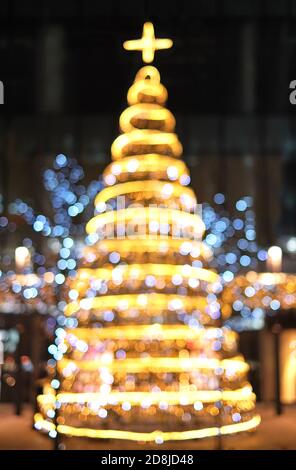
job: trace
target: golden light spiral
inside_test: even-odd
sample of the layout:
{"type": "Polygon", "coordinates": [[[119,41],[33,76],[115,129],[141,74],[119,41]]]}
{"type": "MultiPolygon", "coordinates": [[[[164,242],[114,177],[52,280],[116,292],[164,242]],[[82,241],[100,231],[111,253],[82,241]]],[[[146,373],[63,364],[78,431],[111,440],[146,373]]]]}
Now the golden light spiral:
{"type": "Polygon", "coordinates": [[[167,98],[167,92],[164,86],[160,82],[160,75],[156,68],[151,66],[145,66],[137,74],[135,80],[128,93],[128,103],[131,105],[120,115],[120,127],[124,134],[120,135],[113,143],[111,149],[112,159],[117,160],[134,155],[156,153],[160,155],[169,156],[177,158],[181,156],[182,152],[182,146],[178,139],[177,135],[173,132],[175,127],[175,118],[169,110],[163,107],[167,98]]]}

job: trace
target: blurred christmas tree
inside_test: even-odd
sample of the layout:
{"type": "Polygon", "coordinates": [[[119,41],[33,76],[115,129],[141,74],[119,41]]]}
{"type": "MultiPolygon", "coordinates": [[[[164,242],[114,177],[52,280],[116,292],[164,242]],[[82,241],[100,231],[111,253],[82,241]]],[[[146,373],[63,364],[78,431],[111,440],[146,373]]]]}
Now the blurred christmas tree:
{"type": "MultiPolygon", "coordinates": [[[[237,352],[237,334],[221,325],[230,312],[220,307],[218,295],[223,288],[218,275],[207,267],[212,253],[200,240],[206,226],[196,212],[196,197],[188,186],[190,179],[188,169],[181,159],[182,147],[174,131],[175,119],[165,105],[167,93],[156,67],[146,66],[139,70],[127,96],[129,106],[120,117],[121,134],[113,143],[111,150],[113,162],[104,171],[104,180],[107,186],[95,198],[95,215],[87,224],[89,246],[85,249],[83,262],[74,280],[69,281],[69,301],[64,312],[66,318],[73,320],[75,324],[57,329],[55,343],[51,348],[56,364],[43,395],[38,397],[39,412],[35,416],[35,428],[48,432],[51,437],[61,434],[76,436],[154,441],[194,439],[254,429],[261,419],[254,413],[255,397],[247,380],[248,366],[237,352]]],[[[144,40],[127,42],[126,48],[144,49],[143,59],[152,62],[155,48],[164,48],[164,43],[155,41],[153,27],[150,23],[144,26],[144,40]]]]}

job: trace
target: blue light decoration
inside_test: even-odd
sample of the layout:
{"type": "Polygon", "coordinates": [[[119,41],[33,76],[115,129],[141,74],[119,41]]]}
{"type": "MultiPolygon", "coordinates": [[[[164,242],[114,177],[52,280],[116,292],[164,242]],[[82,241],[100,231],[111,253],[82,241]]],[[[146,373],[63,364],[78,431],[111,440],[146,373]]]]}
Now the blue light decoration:
{"type": "MultiPolygon", "coordinates": [[[[209,262],[210,267],[216,270],[221,276],[223,285],[226,286],[234,280],[235,276],[243,274],[249,271],[263,271],[265,268],[265,262],[267,258],[267,251],[259,246],[256,240],[256,222],[252,197],[248,196],[243,197],[236,201],[234,213],[231,216],[225,208],[226,196],[221,193],[216,193],[213,199],[214,205],[204,204],[203,209],[203,219],[206,227],[205,242],[212,250],[214,255],[209,262]]],[[[237,314],[232,316],[226,323],[233,329],[237,331],[260,329],[264,326],[264,310],[260,308],[251,309],[249,306],[245,305],[242,298],[234,302],[232,308],[237,314]]]]}
{"type": "MultiPolygon", "coordinates": [[[[51,272],[54,277],[54,284],[57,289],[61,288],[68,276],[73,277],[76,272],[76,266],[84,244],[85,228],[85,217],[90,218],[87,209],[92,210],[92,202],[97,193],[102,189],[103,183],[100,178],[93,180],[87,185],[83,185],[84,171],[75,158],[70,158],[62,153],[55,157],[52,167],[45,169],[42,176],[44,188],[49,195],[50,207],[50,215],[39,213],[26,202],[19,198],[9,204],[7,217],[1,214],[3,207],[0,197],[0,233],[10,231],[15,231],[16,227],[15,222],[11,222],[9,218],[20,217],[32,228],[36,235],[24,238],[22,244],[32,250],[34,254],[32,258],[36,273],[41,276],[46,272],[51,272]],[[34,246],[34,241],[38,235],[47,239],[44,249],[44,253],[39,253],[34,246]]],[[[2,264],[9,266],[13,260],[8,256],[3,256],[2,264]]],[[[22,288],[20,293],[26,301],[28,293],[22,288]]],[[[58,302],[58,310],[62,312],[62,302],[58,302]]],[[[13,270],[5,273],[14,275],[13,270]]]]}
{"type": "Polygon", "coordinates": [[[35,232],[39,232],[46,237],[59,238],[64,239],[68,237],[83,236],[84,232],[84,223],[80,221],[76,221],[77,216],[83,214],[91,201],[104,184],[99,180],[94,180],[86,187],[80,182],[84,177],[84,173],[83,168],[79,165],[75,159],[67,157],[63,154],[58,154],[55,159],[52,168],[46,169],[43,173],[43,184],[45,189],[49,194],[53,215],[51,218],[43,214],[37,214],[35,210],[25,202],[18,198],[8,206],[10,214],[20,215],[25,219],[28,224],[32,226],[35,232]]]}

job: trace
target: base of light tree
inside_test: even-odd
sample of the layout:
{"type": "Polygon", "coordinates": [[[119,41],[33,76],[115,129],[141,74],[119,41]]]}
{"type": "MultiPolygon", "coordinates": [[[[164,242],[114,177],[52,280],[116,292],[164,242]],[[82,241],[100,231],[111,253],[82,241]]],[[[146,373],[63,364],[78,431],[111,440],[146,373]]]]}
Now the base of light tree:
{"type": "MultiPolygon", "coordinates": [[[[267,404],[258,403],[258,411],[262,418],[262,422],[258,429],[254,432],[222,437],[221,442],[221,448],[226,450],[231,449],[243,450],[244,449],[256,450],[263,449],[296,449],[295,434],[296,436],[296,406],[291,406],[283,407],[283,413],[280,417],[275,414],[273,403],[267,404]]],[[[13,406],[8,404],[0,404],[0,449],[28,449],[39,450],[54,449],[54,444],[53,440],[31,429],[32,414],[30,408],[26,407],[20,416],[15,416],[13,406]]],[[[160,446],[152,443],[140,444],[133,442],[122,442],[118,440],[96,440],[61,437],[62,447],[69,449],[83,449],[81,450],[95,449],[149,449],[218,449],[217,439],[211,438],[203,440],[175,442],[165,443],[160,446]]]]}

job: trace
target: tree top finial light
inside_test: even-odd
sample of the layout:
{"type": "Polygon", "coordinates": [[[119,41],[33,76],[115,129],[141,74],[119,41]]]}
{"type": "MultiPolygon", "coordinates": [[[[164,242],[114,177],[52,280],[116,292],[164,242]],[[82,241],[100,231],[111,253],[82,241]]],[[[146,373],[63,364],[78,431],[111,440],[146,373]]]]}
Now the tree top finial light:
{"type": "Polygon", "coordinates": [[[142,36],[140,39],[132,40],[125,41],[123,45],[124,49],[132,51],[142,51],[142,56],[143,62],[147,63],[151,63],[154,59],[154,55],[156,50],[167,49],[171,48],[173,44],[172,40],[167,38],[159,39],[155,38],[154,29],[154,25],[150,22],[144,23],[142,36]]]}

